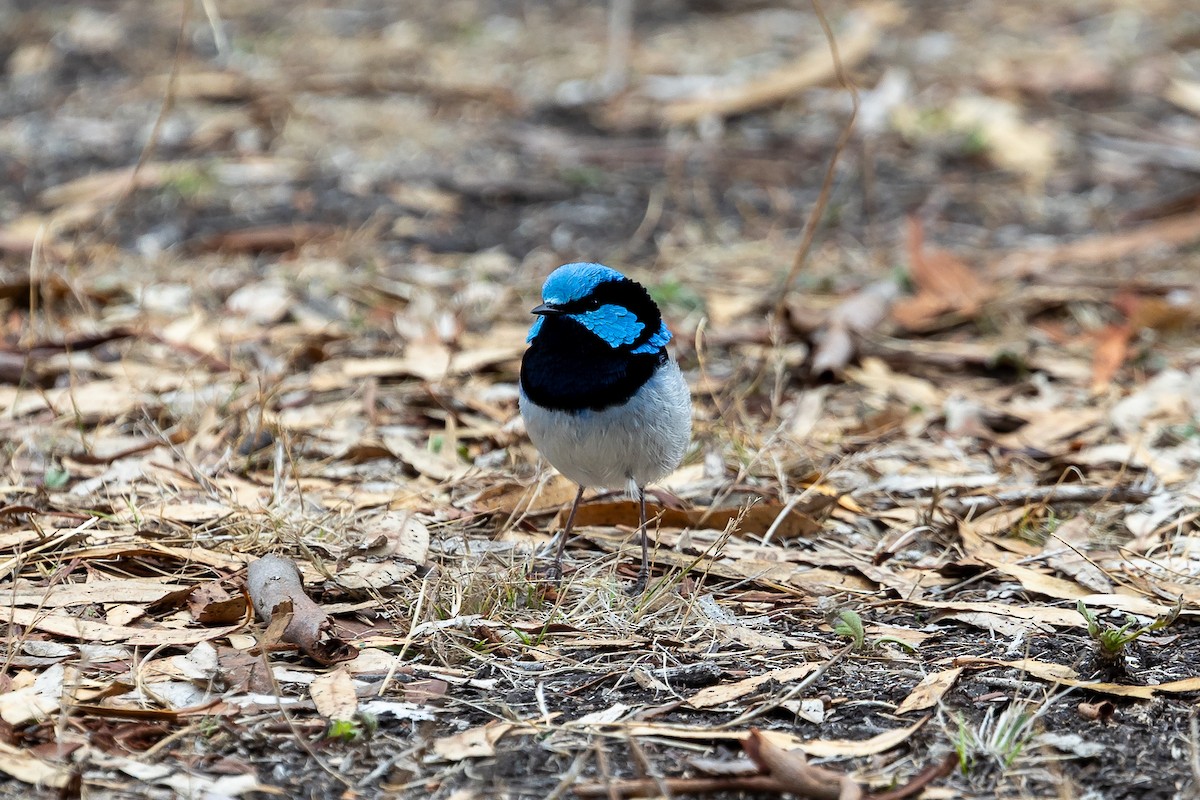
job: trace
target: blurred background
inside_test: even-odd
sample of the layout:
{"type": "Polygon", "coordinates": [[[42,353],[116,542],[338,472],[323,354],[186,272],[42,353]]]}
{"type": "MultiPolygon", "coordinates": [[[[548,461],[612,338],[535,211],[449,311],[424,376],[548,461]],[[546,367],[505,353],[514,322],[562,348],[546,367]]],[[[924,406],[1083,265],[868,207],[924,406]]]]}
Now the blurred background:
{"type": "MultiPolygon", "coordinates": [[[[827,740],[878,788],[958,748],[953,785],[930,797],[1187,797],[1197,743],[1192,691],[1200,603],[1200,4],[1196,0],[0,0],[0,549],[31,607],[0,606],[31,644],[92,637],[74,618],[107,613],[111,640],[140,642],[162,631],[157,606],[65,599],[48,603],[45,588],[79,579],[169,577],[232,586],[250,559],[268,552],[294,556],[322,606],[384,671],[396,697],[416,664],[460,671],[410,699],[449,712],[419,726],[392,718],[338,767],[319,770],[290,718],[249,745],[231,726],[222,734],[193,723],[194,685],[152,725],[89,712],[44,722],[60,704],[62,648],[6,653],[0,679],[32,683],[56,665],[59,682],[0,729],[2,744],[43,748],[48,760],[74,753],[72,741],[227,773],[226,754],[281,793],[339,796],[386,779],[413,797],[557,796],[561,774],[607,742],[617,775],[643,762],[605,727],[631,708],[651,710],[665,724],[729,724],[728,708],[662,706],[658,667],[721,667],[702,681],[745,677],[749,670],[812,667],[835,647],[834,609],[854,610],[874,645],[827,675],[812,718],[776,709],[754,722],[827,740]],[[671,515],[659,530],[659,572],[675,577],[651,605],[630,605],[615,581],[635,509],[611,498],[589,499],[568,552],[571,584],[549,612],[533,568],[575,488],[539,468],[516,413],[517,368],[542,279],[560,262],[600,260],[645,282],[662,306],[695,397],[695,438],[684,467],[663,484],[671,515]],[[1146,625],[1179,597],[1184,616],[1117,675],[1091,670],[1080,596],[1117,626],[1135,609],[1146,625]],[[1121,706],[1098,718],[1049,688],[1070,668],[1137,686],[1109,685],[1121,706]],[[491,727],[502,718],[595,724],[577,738],[529,740],[491,727]],[[1022,751],[1029,739],[997,732],[1000,706],[1023,725],[1079,734],[1022,751]],[[997,683],[960,656],[1032,659],[997,683]],[[933,670],[949,681],[911,708],[904,697],[933,670]],[[417,751],[439,735],[449,766],[417,751]]],[[[220,673],[248,692],[247,634],[235,649],[203,617],[171,608],[172,639],[218,646],[220,673]]],[[[89,673],[104,693],[151,657],[131,645],[89,673]]],[[[681,770],[683,748],[645,737],[665,775],[681,770]]],[[[313,741],[325,736],[326,712],[296,711],[313,741]]],[[[78,785],[80,771],[58,762],[55,781],[78,785]]]]}
{"type": "MultiPolygon", "coordinates": [[[[809,2],[614,0],[610,3],[470,0],[336,3],[211,0],[195,4],[126,2],[5,2],[0,5],[0,53],[6,77],[0,96],[0,219],[5,264],[21,269],[40,225],[45,246],[98,239],[140,261],[163,263],[186,254],[280,252],[331,237],[389,263],[430,253],[475,253],[495,247],[535,274],[564,259],[587,258],[681,270],[700,249],[699,260],[728,259],[778,278],[789,264],[852,104],[830,65],[828,43],[809,2]],[[123,170],[143,161],[132,185],[123,170]]],[[[1127,226],[1196,208],[1200,187],[1200,5],[1178,0],[1061,2],[829,2],[824,8],[861,101],[853,133],[840,153],[814,259],[837,264],[839,279],[902,265],[903,217],[919,214],[927,237],[985,261],[1008,249],[1127,226]]],[[[1132,265],[1112,263],[1105,270],[1129,278],[1132,265]]]]}

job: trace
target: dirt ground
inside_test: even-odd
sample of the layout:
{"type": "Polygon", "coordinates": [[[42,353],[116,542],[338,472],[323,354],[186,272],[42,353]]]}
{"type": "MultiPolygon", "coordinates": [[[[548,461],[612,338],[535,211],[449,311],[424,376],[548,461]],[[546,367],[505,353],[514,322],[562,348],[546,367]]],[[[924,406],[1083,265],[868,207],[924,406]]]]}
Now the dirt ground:
{"type": "Polygon", "coordinates": [[[98,2],[0,0],[0,593],[0,797],[614,798],[623,796],[1178,799],[1200,796],[1200,57],[1200,5],[1190,0],[813,4],[787,0],[509,0],[98,2]],[[574,487],[539,462],[516,413],[516,375],[541,281],[559,263],[600,260],[644,282],[662,307],[695,401],[694,442],[682,468],[654,490],[654,580],[634,596],[636,507],[621,495],[588,495],[558,588],[541,577],[574,487]],[[297,565],[313,607],[294,602],[291,620],[328,620],[316,642],[293,635],[286,607],[256,616],[245,580],[272,553],[297,565]]]}

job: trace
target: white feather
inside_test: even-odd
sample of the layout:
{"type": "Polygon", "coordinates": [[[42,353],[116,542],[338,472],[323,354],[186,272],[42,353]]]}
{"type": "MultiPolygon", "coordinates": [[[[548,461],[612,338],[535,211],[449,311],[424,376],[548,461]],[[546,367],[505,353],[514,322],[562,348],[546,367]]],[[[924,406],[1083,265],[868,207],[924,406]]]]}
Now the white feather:
{"type": "Polygon", "coordinates": [[[543,408],[534,403],[521,390],[519,404],[531,440],[550,464],[571,480],[585,487],[634,489],[659,480],[674,471],[683,459],[691,435],[691,403],[689,389],[676,363],[670,359],[624,404],[597,411],[585,410],[574,413],[543,408]]]}

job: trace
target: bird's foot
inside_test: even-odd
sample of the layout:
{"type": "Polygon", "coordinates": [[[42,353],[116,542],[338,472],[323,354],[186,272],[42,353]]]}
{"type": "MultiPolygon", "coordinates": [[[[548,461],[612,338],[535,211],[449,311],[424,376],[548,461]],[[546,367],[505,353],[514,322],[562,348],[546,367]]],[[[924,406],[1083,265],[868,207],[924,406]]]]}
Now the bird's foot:
{"type": "Polygon", "coordinates": [[[640,572],[635,581],[625,589],[627,595],[632,596],[637,596],[643,594],[648,586],[649,578],[648,572],[640,572]]]}

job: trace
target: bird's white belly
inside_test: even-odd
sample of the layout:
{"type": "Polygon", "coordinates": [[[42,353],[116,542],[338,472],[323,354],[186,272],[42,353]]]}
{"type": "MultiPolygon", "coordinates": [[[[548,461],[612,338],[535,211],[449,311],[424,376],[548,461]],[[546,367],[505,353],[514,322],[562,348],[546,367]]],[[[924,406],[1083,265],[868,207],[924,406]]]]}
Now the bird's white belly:
{"type": "Polygon", "coordinates": [[[566,477],[585,487],[623,488],[632,485],[642,486],[661,479],[677,468],[685,453],[691,434],[691,402],[688,388],[676,363],[672,360],[665,365],[624,405],[596,411],[587,409],[574,413],[542,408],[531,402],[522,391],[520,397],[520,409],[532,442],[548,461],[566,477]]]}

